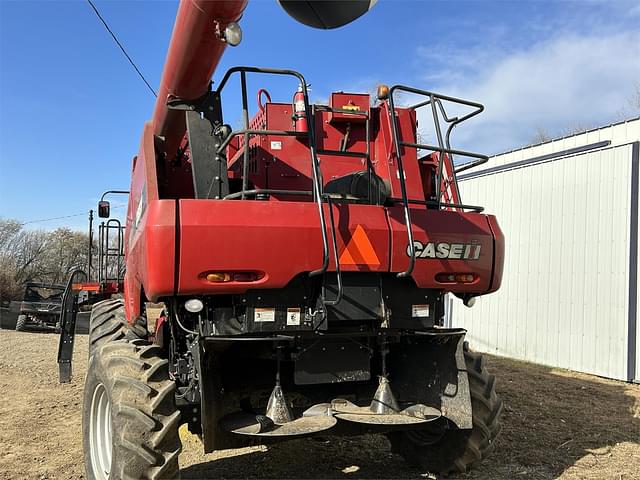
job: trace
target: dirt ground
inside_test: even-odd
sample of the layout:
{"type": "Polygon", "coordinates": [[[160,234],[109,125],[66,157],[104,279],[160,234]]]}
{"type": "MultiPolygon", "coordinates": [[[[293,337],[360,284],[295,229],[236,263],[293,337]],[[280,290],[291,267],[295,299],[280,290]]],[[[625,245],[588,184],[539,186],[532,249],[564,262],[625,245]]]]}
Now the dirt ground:
{"type": "MultiPolygon", "coordinates": [[[[498,377],[497,387],[506,404],[502,433],[495,453],[476,470],[459,478],[468,479],[640,479],[640,386],[497,358],[489,356],[488,365],[498,377]]],[[[74,380],[68,385],[58,385],[56,358],[58,336],[42,333],[22,333],[0,330],[0,479],[84,479],[81,437],[81,394],[87,354],[87,338],[78,335],[74,366],[74,380]]],[[[401,458],[388,452],[388,443],[383,437],[369,436],[344,439],[331,438],[298,440],[270,447],[255,447],[204,455],[196,438],[182,431],[184,450],[180,458],[183,479],[218,478],[435,478],[428,474],[406,468],[401,458]]]]}

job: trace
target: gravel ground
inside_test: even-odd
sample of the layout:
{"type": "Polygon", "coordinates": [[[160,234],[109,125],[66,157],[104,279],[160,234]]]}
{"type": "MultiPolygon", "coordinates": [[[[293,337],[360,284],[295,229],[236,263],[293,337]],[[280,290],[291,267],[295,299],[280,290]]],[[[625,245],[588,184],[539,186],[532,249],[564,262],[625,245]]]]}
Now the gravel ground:
{"type": "MultiPolygon", "coordinates": [[[[640,479],[640,386],[492,357],[488,357],[488,366],[498,377],[497,388],[506,404],[502,434],[494,454],[476,470],[459,478],[468,479],[640,479]]],[[[87,343],[85,336],[78,336],[74,366],[75,376],[71,384],[58,385],[56,364],[57,336],[43,333],[22,333],[0,330],[0,479],[83,479],[81,428],[81,405],[82,383],[86,367],[87,343]]],[[[183,478],[434,478],[426,473],[408,469],[400,457],[388,453],[388,444],[383,437],[373,435],[343,439],[331,438],[297,440],[270,447],[254,447],[204,455],[196,438],[182,430],[184,450],[180,458],[183,478]]]]}

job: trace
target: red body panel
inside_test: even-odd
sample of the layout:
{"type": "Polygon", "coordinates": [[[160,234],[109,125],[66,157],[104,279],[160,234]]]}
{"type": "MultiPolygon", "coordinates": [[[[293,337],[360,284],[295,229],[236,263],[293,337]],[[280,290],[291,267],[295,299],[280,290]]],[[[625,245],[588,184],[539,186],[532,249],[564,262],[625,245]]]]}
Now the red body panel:
{"type": "MultiPolygon", "coordinates": [[[[366,94],[335,92],[331,94],[330,103],[330,107],[334,109],[343,110],[351,110],[357,112],[368,112],[370,108],[370,96],[366,94]]],[[[364,123],[367,119],[362,115],[338,112],[336,113],[331,113],[328,120],[332,123],[350,123],[364,123]]]]}
{"type": "MultiPolygon", "coordinates": [[[[175,201],[162,200],[150,203],[144,220],[145,226],[133,237],[128,272],[140,272],[133,278],[128,277],[131,288],[141,284],[150,301],[166,295],[242,293],[251,288],[282,288],[297,274],[317,269],[322,262],[322,243],[315,204],[308,202],[230,202],[211,200],[180,200],[179,271],[177,288],[174,293],[175,275],[175,201]],[[205,278],[207,273],[253,271],[263,273],[264,277],[252,283],[209,283],[205,278]]],[[[503,238],[494,217],[470,213],[412,210],[415,241],[479,245],[480,251],[477,259],[417,258],[412,277],[419,287],[480,294],[498,290],[501,274],[501,261],[498,257],[499,268],[494,273],[494,255],[502,255],[503,238]],[[471,284],[442,284],[435,280],[436,274],[449,272],[473,274],[478,278],[471,284]]],[[[337,226],[338,253],[342,271],[358,271],[399,272],[407,268],[407,236],[401,209],[359,205],[334,205],[337,226]],[[358,226],[362,227],[380,263],[362,264],[345,264],[343,255],[358,226]],[[392,232],[391,249],[389,242],[389,224],[392,232]]],[[[332,252],[329,271],[335,271],[335,257],[332,252]]]]}
{"type": "Polygon", "coordinates": [[[494,236],[494,256],[495,254],[494,263],[494,269],[490,291],[491,292],[497,291],[500,288],[502,281],[504,266],[505,244],[505,238],[503,233],[498,224],[496,217],[492,215],[488,215],[487,218],[494,236]]]}
{"type": "Polygon", "coordinates": [[[175,208],[176,202],[172,200],[151,201],[144,214],[144,220],[138,228],[132,237],[127,258],[127,273],[125,279],[125,287],[128,295],[126,305],[128,319],[132,318],[139,314],[142,287],[148,300],[157,301],[158,297],[172,295],[174,291],[175,241],[175,208]]]}
{"type": "Polygon", "coordinates": [[[141,293],[143,289],[149,300],[155,301],[158,295],[167,295],[172,293],[173,289],[165,290],[156,282],[159,276],[173,277],[175,244],[175,200],[159,200],[156,167],[154,137],[151,123],[146,123],[144,130],[139,154],[134,160],[125,234],[126,272],[125,276],[126,308],[127,318],[132,319],[139,315],[142,300],[141,293]]]}
{"type": "MultiPolygon", "coordinates": [[[[379,109],[378,121],[379,125],[379,132],[375,139],[375,146],[374,150],[375,156],[375,170],[378,175],[389,182],[391,187],[391,196],[397,199],[401,198],[401,191],[396,154],[392,138],[388,104],[383,104],[379,109]]],[[[415,200],[425,200],[425,196],[420,169],[417,159],[417,149],[401,147],[406,186],[409,198],[415,200]]],[[[399,133],[401,138],[407,142],[415,142],[416,138],[416,117],[407,110],[397,109],[399,133]]]]}
{"type": "MultiPolygon", "coordinates": [[[[306,140],[288,136],[259,135],[250,139],[250,156],[249,163],[250,181],[258,188],[301,190],[311,191],[312,179],[310,154],[306,140]]],[[[279,104],[267,103],[264,111],[258,114],[251,124],[252,128],[276,130],[290,130],[292,126],[291,114],[292,106],[288,104],[279,104]]],[[[333,124],[329,122],[330,112],[317,112],[315,123],[319,150],[340,150],[340,141],[344,138],[346,123],[333,124]]],[[[334,178],[366,168],[363,159],[331,155],[319,155],[323,175],[325,183],[334,178]]],[[[364,125],[357,125],[350,130],[348,152],[366,153],[364,125]]],[[[230,147],[229,163],[233,177],[239,178],[242,170],[242,149],[233,155],[235,149],[230,147]]],[[[276,200],[284,197],[275,196],[276,200]]]]}
{"type": "MultiPolygon", "coordinates": [[[[493,232],[485,215],[474,213],[466,213],[411,208],[414,240],[423,244],[434,243],[445,243],[449,245],[479,245],[479,258],[475,259],[475,247],[471,253],[470,259],[454,258],[440,258],[420,257],[420,251],[416,252],[416,262],[412,276],[419,287],[441,289],[454,292],[487,293],[496,289],[491,286],[495,257],[493,232]],[[441,284],[434,278],[441,273],[475,274],[477,278],[472,284],[441,284]]],[[[408,238],[402,208],[400,206],[389,209],[389,218],[392,232],[392,253],[391,270],[395,272],[404,271],[408,266],[409,258],[407,254],[408,238]]],[[[451,257],[463,257],[464,247],[462,253],[454,252],[451,257]]]]}
{"type": "MultiPolygon", "coordinates": [[[[322,265],[322,245],[317,206],[310,202],[236,202],[209,200],[181,200],[180,205],[180,255],[179,294],[210,293],[239,293],[251,288],[282,288],[297,274],[314,270],[322,265]],[[218,284],[208,283],[204,277],[212,271],[248,271],[264,272],[264,278],[252,284],[231,282],[218,284]]],[[[359,224],[373,246],[379,263],[364,265],[342,265],[343,271],[389,271],[389,234],[384,209],[376,206],[358,205],[334,205],[336,223],[338,254],[341,255],[359,224]]],[[[332,253],[330,269],[335,270],[335,258],[332,253]]]]}

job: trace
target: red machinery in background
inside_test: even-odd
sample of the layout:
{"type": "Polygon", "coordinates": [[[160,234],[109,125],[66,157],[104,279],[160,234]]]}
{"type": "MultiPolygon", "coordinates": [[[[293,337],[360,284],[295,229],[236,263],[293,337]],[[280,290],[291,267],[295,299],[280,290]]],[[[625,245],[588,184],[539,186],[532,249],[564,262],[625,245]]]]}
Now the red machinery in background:
{"type": "MultiPolygon", "coordinates": [[[[306,77],[292,70],[249,67],[232,67],[212,89],[209,81],[227,44],[238,44],[242,38],[238,23],[247,1],[189,1],[180,4],[152,122],[145,124],[139,154],[134,158],[125,237],[126,266],[124,300],[112,299],[94,306],[90,328],[90,358],[84,405],[85,462],[89,478],[165,478],[177,475],[178,427],[182,422],[201,437],[206,451],[318,433],[346,434],[377,432],[388,434],[393,449],[415,464],[436,472],[463,471],[488,454],[499,429],[501,403],[480,358],[463,347],[464,330],[445,326],[444,298],[452,292],[470,306],[475,298],[500,288],[505,241],[495,218],[478,207],[461,203],[455,174],[488,160],[484,155],[451,148],[452,128],[483,111],[481,104],[401,85],[380,88],[374,103],[368,94],[334,92],[328,105],[310,104],[306,77]],[[258,113],[250,120],[248,77],[287,78],[294,85],[292,101],[274,102],[266,91],[258,91],[258,113]],[[242,127],[234,130],[224,117],[223,95],[233,81],[239,81],[242,127]],[[426,144],[419,136],[418,121],[433,123],[434,141],[426,144]],[[148,302],[161,303],[162,315],[150,315],[148,302]],[[466,113],[450,116],[446,106],[453,104],[466,113]],[[452,157],[472,159],[456,167],[452,157]],[[399,93],[415,102],[398,104],[399,93]]],[[[328,28],[343,25],[369,10],[371,1],[347,2],[279,2],[302,23],[328,28]]]]}

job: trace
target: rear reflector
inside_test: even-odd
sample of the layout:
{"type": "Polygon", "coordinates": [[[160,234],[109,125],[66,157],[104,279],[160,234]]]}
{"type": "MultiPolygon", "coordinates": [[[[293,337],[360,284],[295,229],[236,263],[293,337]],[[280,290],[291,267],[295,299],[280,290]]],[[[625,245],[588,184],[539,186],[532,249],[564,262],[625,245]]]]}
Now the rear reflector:
{"type": "Polygon", "coordinates": [[[207,281],[214,283],[218,283],[227,282],[231,281],[231,275],[228,273],[216,272],[218,273],[211,273],[206,276],[207,281]]]}
{"type": "Polygon", "coordinates": [[[265,276],[262,272],[213,272],[206,274],[206,281],[213,283],[217,283],[238,282],[243,283],[254,282],[259,280],[265,276]]]}
{"type": "Polygon", "coordinates": [[[461,283],[463,284],[468,283],[472,283],[476,280],[477,276],[473,274],[467,273],[440,273],[436,275],[435,280],[440,283],[461,283]]]}

